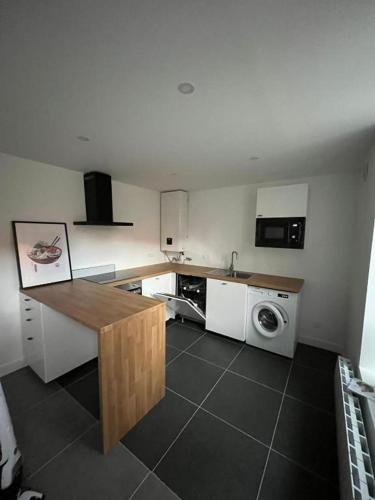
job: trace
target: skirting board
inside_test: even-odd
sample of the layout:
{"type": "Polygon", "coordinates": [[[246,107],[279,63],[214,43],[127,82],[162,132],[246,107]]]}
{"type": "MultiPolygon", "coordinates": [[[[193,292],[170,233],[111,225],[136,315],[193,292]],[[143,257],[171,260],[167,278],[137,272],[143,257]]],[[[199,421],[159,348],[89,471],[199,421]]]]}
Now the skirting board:
{"type": "Polygon", "coordinates": [[[323,339],[319,339],[310,337],[299,336],[297,340],[300,343],[309,345],[315,347],[331,351],[335,353],[341,354],[343,351],[343,347],[340,345],[323,339]]]}
{"type": "Polygon", "coordinates": [[[17,370],[26,366],[25,358],[24,360],[23,358],[18,360],[7,363],[0,365],[0,377],[2,377],[11,373],[17,370]]]}

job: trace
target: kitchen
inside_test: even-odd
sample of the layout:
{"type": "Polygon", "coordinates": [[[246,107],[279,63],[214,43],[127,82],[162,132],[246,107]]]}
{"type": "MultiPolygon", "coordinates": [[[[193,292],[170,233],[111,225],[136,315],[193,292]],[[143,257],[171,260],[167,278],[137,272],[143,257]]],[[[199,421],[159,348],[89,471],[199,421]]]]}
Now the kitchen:
{"type": "MultiPolygon", "coordinates": [[[[373,480],[371,464],[373,408],[367,399],[360,399],[367,435],[358,433],[364,449],[355,449],[363,480],[355,484],[356,465],[344,458],[354,452],[340,419],[348,417],[338,404],[337,354],[351,359],[355,371],[342,364],[340,373],[354,373],[373,385],[370,349],[371,328],[362,318],[372,316],[366,306],[374,215],[374,152],[371,132],[344,143],[302,145],[304,128],[294,123],[284,144],[269,110],[268,123],[261,125],[261,109],[256,112],[262,132],[234,126],[232,112],[241,118],[243,109],[233,96],[225,100],[225,131],[220,129],[219,96],[196,76],[171,76],[172,87],[144,77],[136,63],[133,77],[123,74],[130,94],[112,92],[115,78],[107,86],[90,89],[108,105],[102,117],[95,106],[83,108],[83,94],[76,95],[62,72],[64,57],[53,59],[60,86],[32,97],[41,114],[27,115],[25,102],[11,93],[19,80],[7,54],[2,54],[10,76],[3,97],[17,105],[0,123],[0,261],[2,270],[0,376],[23,461],[23,486],[44,493],[47,498],[252,498],[257,499],[345,498],[371,491],[373,480]],[[22,223],[66,225],[71,277],[29,284],[16,255],[22,251],[22,223]],[[113,214],[102,221],[92,214],[91,196],[83,178],[94,172],[104,173],[111,200],[98,189],[93,208],[105,205],[113,214]],[[63,100],[76,124],[54,131],[49,114],[43,115],[43,98],[51,110],[63,100]],[[133,118],[129,127],[122,120],[111,94],[124,97],[133,118]],[[38,363],[32,345],[38,334],[44,336],[38,363]],[[288,155],[285,144],[294,136],[296,153],[288,155]],[[120,137],[114,125],[104,133],[100,123],[119,123],[120,137]],[[210,101],[208,87],[216,95],[214,107],[210,101]],[[71,102],[62,86],[73,92],[71,102]],[[17,140],[16,129],[25,140],[17,140]]],[[[52,26],[58,32],[60,22],[50,10],[50,25],[23,6],[21,18],[34,19],[32,51],[52,26]]],[[[6,45],[22,32],[15,10],[8,6],[6,45]]],[[[34,93],[38,79],[21,36],[20,57],[33,82],[28,91],[34,93]]],[[[64,231],[57,240],[53,234],[44,241],[55,251],[62,243],[64,231]]],[[[358,418],[350,423],[364,429],[357,399],[352,395],[358,418]]],[[[87,31],[99,63],[106,58],[87,31]]],[[[52,38],[51,51],[61,56],[58,37],[52,38]]],[[[308,99],[303,101],[306,116],[315,116],[308,99]]],[[[152,21],[137,17],[136,23],[165,23],[156,16],[152,21]]],[[[33,272],[42,280],[41,263],[33,262],[33,272]]],[[[89,11],[90,20],[104,20],[98,12],[89,11]]],[[[365,19],[365,10],[357,16],[352,12],[346,19],[365,19]]],[[[37,260],[43,252],[43,246],[34,249],[37,260]]],[[[46,73],[40,81],[52,81],[46,73]]]]}

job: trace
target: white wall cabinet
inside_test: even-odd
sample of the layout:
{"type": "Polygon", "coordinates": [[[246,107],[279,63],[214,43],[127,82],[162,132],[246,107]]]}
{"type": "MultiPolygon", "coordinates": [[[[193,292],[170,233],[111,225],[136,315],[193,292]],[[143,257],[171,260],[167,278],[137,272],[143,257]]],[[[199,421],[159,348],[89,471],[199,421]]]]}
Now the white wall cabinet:
{"type": "Polygon", "coordinates": [[[174,191],[161,193],[161,251],[182,252],[185,248],[188,230],[188,193],[180,190],[178,191],[174,191]]]}
{"type": "Polygon", "coordinates": [[[245,340],[245,334],[247,307],[247,285],[226,281],[211,279],[207,279],[206,317],[206,329],[218,333],[243,341],[245,340]]]}
{"type": "Polygon", "coordinates": [[[279,217],[306,217],[307,213],[308,193],[308,184],[303,184],[258,188],[257,193],[257,200],[256,217],[268,218],[279,217]]]}
{"type": "Polygon", "coordinates": [[[49,382],[88,361],[96,357],[98,352],[97,341],[97,333],[60,313],[20,293],[20,304],[24,353],[27,363],[45,382],[49,382]]]}
{"type": "MultiPolygon", "coordinates": [[[[163,293],[176,294],[176,273],[167,273],[162,275],[156,276],[142,280],[142,295],[153,298],[155,293],[163,293]]],[[[176,317],[175,316],[174,312],[170,309],[166,303],[166,320],[176,317]]]]}

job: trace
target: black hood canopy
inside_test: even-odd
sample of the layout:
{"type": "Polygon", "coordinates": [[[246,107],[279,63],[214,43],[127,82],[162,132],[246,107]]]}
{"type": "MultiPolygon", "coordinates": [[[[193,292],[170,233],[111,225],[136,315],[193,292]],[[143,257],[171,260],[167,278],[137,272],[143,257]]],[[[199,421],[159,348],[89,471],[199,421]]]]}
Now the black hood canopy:
{"type": "Polygon", "coordinates": [[[75,221],[73,225],[94,225],[117,226],[133,226],[133,223],[129,222],[113,222],[112,191],[111,176],[100,172],[90,172],[85,174],[84,175],[84,183],[87,221],[75,221]]]}

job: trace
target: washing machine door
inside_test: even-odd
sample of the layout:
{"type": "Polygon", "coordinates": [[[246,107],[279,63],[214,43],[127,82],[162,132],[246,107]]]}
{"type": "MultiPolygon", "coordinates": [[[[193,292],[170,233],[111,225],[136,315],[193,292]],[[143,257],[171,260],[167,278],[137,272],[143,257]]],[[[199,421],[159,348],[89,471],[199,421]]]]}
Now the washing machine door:
{"type": "Polygon", "coordinates": [[[264,301],[255,305],[252,312],[253,325],[259,334],[267,338],[275,338],[282,334],[288,323],[288,319],[284,310],[277,304],[268,301],[264,301]]]}

